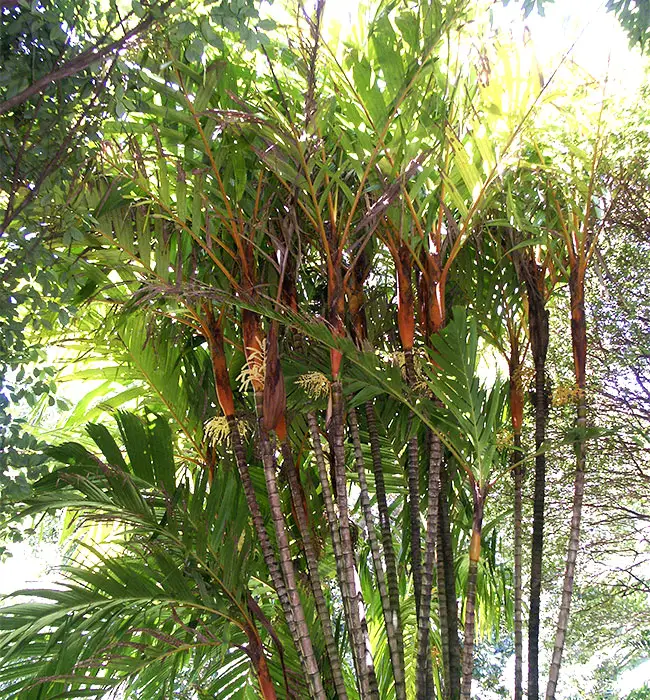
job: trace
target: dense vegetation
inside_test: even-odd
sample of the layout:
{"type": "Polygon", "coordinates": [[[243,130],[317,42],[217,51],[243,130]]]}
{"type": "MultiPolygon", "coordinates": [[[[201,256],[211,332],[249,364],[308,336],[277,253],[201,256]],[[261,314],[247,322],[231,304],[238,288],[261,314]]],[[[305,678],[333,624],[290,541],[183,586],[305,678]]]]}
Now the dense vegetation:
{"type": "MultiPolygon", "coordinates": [[[[1,294],[0,490],[4,544],[49,528],[61,539],[65,560],[48,588],[18,592],[4,601],[0,623],[0,692],[3,698],[378,698],[615,697],[617,676],[648,657],[649,386],[650,146],[645,92],[622,101],[570,63],[568,54],[545,77],[531,45],[493,28],[490,3],[390,1],[363,7],[351,28],[327,21],[325,5],[188,2],[0,2],[0,204],[1,294]],[[566,660],[590,660],[596,669],[590,690],[573,687],[566,660]],[[497,678],[506,657],[514,656],[514,681],[507,689],[497,678]]],[[[648,23],[646,3],[610,2],[633,43],[644,45],[648,23]]],[[[525,2],[524,13],[544,4],[525,2]]]]}

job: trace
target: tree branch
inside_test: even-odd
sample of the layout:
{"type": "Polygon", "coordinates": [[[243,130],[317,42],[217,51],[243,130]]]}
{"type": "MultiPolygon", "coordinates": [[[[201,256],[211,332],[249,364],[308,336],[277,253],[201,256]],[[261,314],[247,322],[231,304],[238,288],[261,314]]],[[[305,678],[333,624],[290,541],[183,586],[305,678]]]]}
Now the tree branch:
{"type": "MultiPolygon", "coordinates": [[[[0,115],[12,110],[32,97],[38,94],[51,84],[75,75],[114,52],[119,50],[132,39],[146,30],[155,21],[153,15],[149,14],[145,19],[120,38],[101,48],[96,45],[92,46],[58,68],[43,76],[16,95],[0,103],[0,115]]],[[[160,6],[160,12],[164,12],[171,4],[173,0],[169,0],[160,6]]],[[[5,7],[14,0],[0,0],[0,7],[5,7]]]]}

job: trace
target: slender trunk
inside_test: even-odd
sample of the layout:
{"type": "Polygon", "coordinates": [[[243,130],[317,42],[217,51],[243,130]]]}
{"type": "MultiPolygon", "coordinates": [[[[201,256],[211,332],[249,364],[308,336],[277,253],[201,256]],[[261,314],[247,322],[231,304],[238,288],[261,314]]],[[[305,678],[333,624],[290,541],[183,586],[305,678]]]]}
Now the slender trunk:
{"type": "Polygon", "coordinates": [[[522,454],[521,447],[521,432],[523,420],[524,397],[521,375],[521,360],[518,333],[512,331],[510,336],[511,350],[509,361],[509,376],[510,380],[509,397],[511,422],[513,433],[513,445],[510,455],[514,480],[514,622],[515,656],[514,700],[523,700],[523,649],[522,610],[522,495],[524,472],[524,465],[520,463],[522,454]]]}
{"type": "Polygon", "coordinates": [[[439,602],[441,613],[441,634],[443,642],[443,661],[446,665],[447,671],[445,677],[445,697],[456,700],[460,697],[461,673],[461,655],[458,628],[458,610],[456,592],[456,578],[455,571],[448,498],[451,487],[449,481],[448,467],[441,469],[441,495],[439,509],[439,523],[438,574],[439,602]]]}
{"type": "Polygon", "coordinates": [[[387,590],[385,577],[380,548],[375,529],[365,472],[365,462],[361,446],[358,423],[355,410],[350,410],[349,415],[350,431],[354,447],[356,467],[360,485],[360,497],[365,524],[366,535],[369,542],[375,570],[377,585],[380,595],[395,685],[395,695],[400,700],[405,700],[406,692],[402,633],[396,627],[397,620],[393,615],[387,590]]]}
{"type": "Polygon", "coordinates": [[[343,394],[340,380],[334,380],[332,384],[332,396],[331,441],[334,451],[335,476],[342,555],[342,573],[341,590],[343,598],[347,598],[347,607],[349,615],[348,624],[354,661],[357,673],[359,689],[362,700],[379,697],[377,684],[368,636],[364,632],[365,613],[361,593],[357,583],[358,578],[354,559],[347,498],[347,484],[345,470],[345,451],[343,439],[343,394]]]}
{"type": "Polygon", "coordinates": [[[278,488],[275,466],[268,437],[260,421],[260,446],[271,515],[274,524],[279,553],[280,563],[295,622],[297,647],[302,651],[301,658],[308,681],[311,697],[325,700],[326,695],[311,640],[309,629],[306,621],[302,604],[299,596],[293,563],[278,488]]]}
{"type": "Polygon", "coordinates": [[[533,530],[532,534],[530,596],[528,631],[528,700],[539,700],[539,637],[544,535],[546,468],[546,455],[541,451],[545,439],[546,427],[546,411],[545,362],[535,361],[535,442],[536,448],[533,511],[533,530]]]}
{"type": "Polygon", "coordinates": [[[343,567],[343,555],[339,527],[339,523],[335,508],[335,497],[333,496],[320,438],[318,423],[315,414],[309,411],[307,417],[312,443],[325,509],[326,517],[330,530],[339,586],[346,620],[350,620],[350,615],[347,597],[343,595],[343,582],[345,578],[343,567]]]}
{"type": "MultiPolygon", "coordinates": [[[[411,565],[417,617],[419,616],[422,586],[422,563],[420,517],[419,459],[418,438],[416,434],[409,439],[407,469],[409,512],[410,520],[411,555],[411,565]]],[[[407,381],[411,387],[415,381],[415,372],[412,349],[408,349],[404,352],[407,381]]],[[[411,422],[415,419],[411,415],[411,422]]]]}
{"type": "Polygon", "coordinates": [[[447,603],[447,595],[445,581],[445,573],[444,554],[442,548],[442,500],[444,497],[441,489],[439,500],[438,536],[436,550],[437,589],[438,593],[439,619],[443,673],[443,696],[444,700],[450,700],[450,682],[449,631],[447,603]]]}
{"type": "Polygon", "coordinates": [[[579,433],[575,444],[576,456],[576,471],[574,481],[574,492],[569,541],[565,567],[562,595],[556,631],[555,641],[546,693],[546,700],[555,700],[555,695],[568,625],[574,582],[575,570],[579,546],[580,528],[585,481],[586,447],[584,432],[587,426],[586,383],[586,351],[587,347],[585,310],[584,305],[584,267],[581,260],[571,268],[569,284],[571,296],[571,329],[576,381],[578,393],[576,425],[579,433]]]}
{"type": "MultiPolygon", "coordinates": [[[[523,700],[523,669],[522,580],[522,491],[524,472],[524,465],[520,464],[514,468],[514,590],[514,626],[515,648],[515,677],[514,700],[523,700]]],[[[511,458],[516,464],[521,458],[521,433],[515,430],[514,437],[514,447],[511,458]]]]}
{"type": "Polygon", "coordinates": [[[461,696],[462,700],[471,700],[471,687],[473,671],[473,656],[474,640],[475,618],[475,602],[476,584],[478,568],[478,562],[474,560],[470,559],[468,572],[467,591],[467,596],[465,612],[464,642],[462,668],[462,679],[461,696]]]}
{"type": "MultiPolygon", "coordinates": [[[[562,595],[558,619],[554,646],[546,694],[546,700],[554,700],[559,674],[568,624],[574,581],[576,563],[579,546],[580,527],[585,478],[586,453],[584,439],[579,439],[576,446],[577,458],[569,544],[568,548],[562,595]]],[[[579,403],[577,411],[578,415],[577,422],[578,427],[583,430],[586,426],[586,405],[583,397],[579,403]]]]}
{"type": "MultiPolygon", "coordinates": [[[[321,486],[327,519],[331,534],[338,583],[341,591],[341,595],[345,617],[349,628],[349,622],[354,616],[349,598],[345,593],[345,582],[348,578],[344,562],[344,557],[338,516],[335,507],[335,498],[332,493],[328,476],[328,471],[326,466],[321,444],[318,423],[314,414],[310,411],[307,416],[319,478],[321,486]]],[[[351,646],[353,642],[350,636],[351,646]]]]}
{"type": "Polygon", "coordinates": [[[398,636],[398,642],[401,650],[400,655],[404,658],[401,611],[396,560],[391,528],[390,518],[383,469],[380,444],[374,405],[370,401],[365,404],[365,407],[370,443],[373,471],[375,482],[375,491],[386,569],[386,576],[391,612],[395,620],[395,626],[398,636]]]}
{"type": "Polygon", "coordinates": [[[481,537],[484,501],[485,495],[474,483],[474,511],[472,535],[469,556],[469,564],[465,613],[464,638],[464,644],[462,666],[462,679],[461,696],[462,700],[471,700],[471,687],[474,662],[473,655],[474,645],[476,585],[481,546],[481,537]]]}
{"type": "Polygon", "coordinates": [[[281,448],[293,501],[299,530],[303,541],[311,586],[314,597],[316,609],[321,624],[335,688],[339,700],[347,700],[347,694],[337,647],[318,569],[318,562],[303,500],[303,491],[293,459],[290,446],[287,442],[282,442],[281,448]]]}
{"type": "Polygon", "coordinates": [[[529,333],[535,368],[535,444],[536,448],[533,509],[533,526],[531,550],[531,570],[528,633],[528,700],[539,700],[539,652],[540,606],[542,579],[546,469],[546,456],[541,450],[545,441],[547,414],[546,380],[545,369],[549,338],[549,316],[544,304],[544,274],[534,260],[529,260],[528,271],[525,279],[529,304],[529,333]]]}
{"type": "Polygon", "coordinates": [[[293,612],[282,576],[279,563],[266,529],[258,501],[254,489],[236,420],[234,416],[227,417],[230,433],[231,443],[234,451],[239,473],[248,507],[250,511],[255,532],[259,541],[263,556],[268,569],[271,581],[275,589],[286,617],[288,626],[295,640],[297,632],[293,616],[293,612]]]}
{"type": "MultiPolygon", "coordinates": [[[[233,450],[245,496],[254,527],[271,580],[276,591],[286,619],[289,630],[296,645],[298,654],[310,688],[318,691],[319,679],[314,677],[314,665],[313,650],[310,656],[308,647],[297,643],[303,630],[300,626],[299,613],[281,573],[281,568],[268,535],[256,496],[235,415],[233,397],[226,363],[223,334],[220,321],[216,319],[211,308],[206,306],[205,311],[206,316],[205,335],[208,340],[218,400],[228,422],[233,450]]],[[[322,693],[314,692],[313,697],[318,698],[322,697],[322,693]]]]}
{"type": "Polygon", "coordinates": [[[431,697],[433,682],[431,674],[430,637],[430,619],[436,544],[438,531],[440,484],[440,471],[442,456],[442,447],[439,436],[431,432],[430,439],[428,493],[427,527],[425,545],[425,559],[422,580],[422,594],[418,619],[418,639],[416,681],[418,700],[426,700],[431,697]]]}

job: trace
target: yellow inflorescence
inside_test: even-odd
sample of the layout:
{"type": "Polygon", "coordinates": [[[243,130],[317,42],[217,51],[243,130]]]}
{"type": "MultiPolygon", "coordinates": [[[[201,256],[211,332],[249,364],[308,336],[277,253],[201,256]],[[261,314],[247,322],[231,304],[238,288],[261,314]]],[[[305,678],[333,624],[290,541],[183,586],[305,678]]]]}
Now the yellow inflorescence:
{"type": "Polygon", "coordinates": [[[245,393],[252,388],[253,381],[258,382],[263,386],[265,379],[265,369],[266,365],[265,356],[265,350],[256,348],[247,348],[248,359],[237,377],[239,383],[241,392],[245,393]]]}
{"type": "Polygon", "coordinates": [[[322,372],[310,372],[300,376],[297,380],[297,384],[312,398],[320,398],[329,395],[330,389],[330,383],[327,377],[322,372]]]}
{"type": "Polygon", "coordinates": [[[573,384],[565,384],[557,386],[553,392],[553,407],[559,407],[577,404],[584,395],[584,390],[573,384]]]}
{"type": "MultiPolygon", "coordinates": [[[[230,428],[226,416],[216,416],[205,423],[205,436],[207,441],[214,446],[226,444],[230,438],[230,428]]],[[[248,433],[250,429],[249,423],[245,420],[237,419],[237,425],[240,435],[244,438],[248,433]]]]}
{"type": "Polygon", "coordinates": [[[534,368],[526,366],[519,366],[514,374],[514,379],[519,390],[523,392],[526,388],[534,383],[535,376],[535,372],[534,368]]]}
{"type": "Polygon", "coordinates": [[[498,431],[496,437],[496,446],[497,450],[502,451],[512,448],[514,441],[513,434],[511,430],[503,429],[498,431]]]}

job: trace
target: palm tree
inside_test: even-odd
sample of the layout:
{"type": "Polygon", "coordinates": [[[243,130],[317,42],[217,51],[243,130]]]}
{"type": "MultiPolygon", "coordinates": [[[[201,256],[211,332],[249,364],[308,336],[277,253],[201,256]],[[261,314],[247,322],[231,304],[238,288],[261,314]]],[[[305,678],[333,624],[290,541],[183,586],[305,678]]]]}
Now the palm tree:
{"type": "MultiPolygon", "coordinates": [[[[106,125],[103,149],[72,203],[84,236],[64,254],[84,260],[93,276],[87,321],[78,323],[81,346],[114,359],[111,376],[122,385],[115,395],[108,380],[96,391],[114,408],[136,399],[142,418],[120,413],[121,448],[105,427],[89,429],[103,457],[70,444],[53,452],[70,464],[39,484],[24,513],[70,508],[91,520],[116,523],[120,559],[116,562],[95,548],[101,565],[95,579],[84,564],[70,570],[73,610],[80,606],[85,579],[94,597],[66,628],[66,596],[49,593],[53,605],[13,609],[0,643],[6,654],[0,681],[13,693],[30,692],[34,683],[97,696],[114,681],[134,695],[145,687],[219,697],[250,687],[264,697],[471,697],[477,608],[486,608],[483,524],[488,493],[510,468],[502,464],[496,437],[505,419],[506,384],[483,385],[478,377],[479,327],[490,322],[448,306],[460,294],[461,253],[498,277],[496,255],[483,252],[477,232],[498,207],[496,221],[512,213],[499,195],[523,120],[505,136],[489,132],[484,97],[473,74],[444,46],[469,11],[462,1],[440,10],[381,3],[357,40],[338,52],[322,43],[322,4],[297,20],[298,41],[277,40],[260,54],[267,71],[240,58],[241,44],[226,43],[228,60],[206,66],[166,45],[160,62],[144,54],[132,113],[106,125]],[[461,670],[455,568],[467,572],[464,600],[464,649],[461,670]],[[143,593],[121,611],[129,584],[143,593]],[[175,430],[164,435],[156,414],[168,416],[175,430]],[[122,669],[113,679],[104,675],[107,662],[122,669]],[[69,630],[71,654],[59,652],[69,630]],[[162,671],[156,664],[167,658],[178,660],[162,671]]],[[[514,320],[509,335],[512,388],[522,359],[514,320]]],[[[511,414],[515,436],[521,428],[520,393],[512,393],[511,414]]],[[[98,367],[86,364],[85,377],[100,377],[98,367]]],[[[500,319],[514,315],[514,304],[497,312],[500,319]]],[[[521,502],[521,471],[516,468],[518,507],[521,502]]],[[[65,252],[67,240],[52,243],[65,252]]]]}

